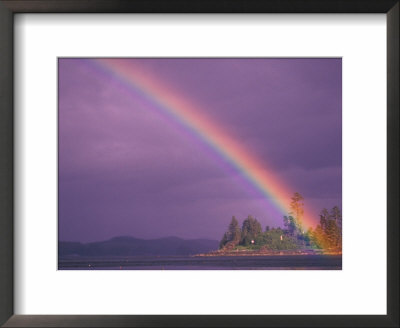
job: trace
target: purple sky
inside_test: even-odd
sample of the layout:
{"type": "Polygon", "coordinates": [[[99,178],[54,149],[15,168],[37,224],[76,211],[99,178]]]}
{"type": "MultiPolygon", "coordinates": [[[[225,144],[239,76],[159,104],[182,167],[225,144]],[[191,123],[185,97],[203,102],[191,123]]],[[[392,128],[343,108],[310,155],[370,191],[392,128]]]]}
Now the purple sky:
{"type": "MultiPolygon", "coordinates": [[[[59,240],[87,242],[101,240],[120,235],[129,235],[141,238],[155,238],[167,236],[220,239],[233,214],[241,221],[250,213],[257,218],[263,226],[282,226],[282,217],[276,213],[267,211],[265,205],[270,203],[253,189],[206,145],[182,128],[178,123],[162,114],[156,104],[116,77],[100,69],[90,59],[59,59],[59,240]]],[[[321,209],[341,205],[341,119],[341,59],[126,59],[140,66],[143,71],[170,87],[201,108],[205,115],[222,127],[228,134],[262,162],[267,164],[291,190],[299,192],[304,196],[306,205],[313,209],[311,215],[317,217],[321,209]]]]}

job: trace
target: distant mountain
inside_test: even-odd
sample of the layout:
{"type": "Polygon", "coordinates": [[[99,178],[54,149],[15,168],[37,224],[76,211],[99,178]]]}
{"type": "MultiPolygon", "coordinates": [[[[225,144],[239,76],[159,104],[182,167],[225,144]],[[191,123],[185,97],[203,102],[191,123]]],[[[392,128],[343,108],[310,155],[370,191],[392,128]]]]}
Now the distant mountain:
{"type": "Polygon", "coordinates": [[[67,242],[60,241],[58,245],[58,251],[59,257],[80,256],[84,257],[105,256],[166,256],[191,255],[213,251],[218,249],[219,242],[215,240],[203,239],[195,239],[187,240],[176,237],[169,237],[149,240],[136,238],[127,236],[120,236],[105,241],[89,243],[67,242]]]}

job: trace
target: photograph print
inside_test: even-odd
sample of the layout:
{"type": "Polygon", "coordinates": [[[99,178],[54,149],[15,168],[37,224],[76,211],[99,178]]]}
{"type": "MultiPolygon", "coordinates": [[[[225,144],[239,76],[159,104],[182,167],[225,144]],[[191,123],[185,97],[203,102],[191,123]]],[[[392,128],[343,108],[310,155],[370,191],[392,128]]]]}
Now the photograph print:
{"type": "Polygon", "coordinates": [[[342,58],[58,58],[58,270],[342,270],[342,58]]]}

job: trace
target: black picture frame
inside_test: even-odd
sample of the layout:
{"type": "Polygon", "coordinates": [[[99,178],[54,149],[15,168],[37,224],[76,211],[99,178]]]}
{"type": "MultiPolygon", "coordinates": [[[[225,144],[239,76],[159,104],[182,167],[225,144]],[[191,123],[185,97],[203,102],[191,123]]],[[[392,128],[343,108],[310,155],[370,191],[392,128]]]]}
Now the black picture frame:
{"type": "Polygon", "coordinates": [[[399,327],[399,171],[399,13],[400,9],[399,0],[131,0],[0,0],[0,324],[6,327],[142,327],[159,326],[192,327],[205,326],[244,327],[399,327]],[[13,42],[14,16],[18,13],[385,13],[387,17],[387,210],[387,315],[296,315],[284,316],[280,315],[230,316],[217,315],[209,316],[164,315],[160,316],[126,315],[121,316],[105,315],[14,315],[13,229],[14,211],[14,136],[13,85],[13,42]]]}

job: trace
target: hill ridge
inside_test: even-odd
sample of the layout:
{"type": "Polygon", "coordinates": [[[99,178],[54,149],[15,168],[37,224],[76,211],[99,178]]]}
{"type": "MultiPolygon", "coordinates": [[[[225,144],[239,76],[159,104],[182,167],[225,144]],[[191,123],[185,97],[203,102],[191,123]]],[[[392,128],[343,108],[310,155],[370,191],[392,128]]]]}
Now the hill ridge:
{"type": "Polygon", "coordinates": [[[185,239],[173,236],[151,239],[143,239],[125,235],[126,236],[116,236],[106,240],[86,243],[65,241],[59,241],[58,248],[58,253],[59,257],[79,256],[85,257],[92,256],[144,256],[148,255],[163,256],[193,255],[213,251],[218,249],[219,242],[216,240],[202,238],[192,239],[185,239]]]}

